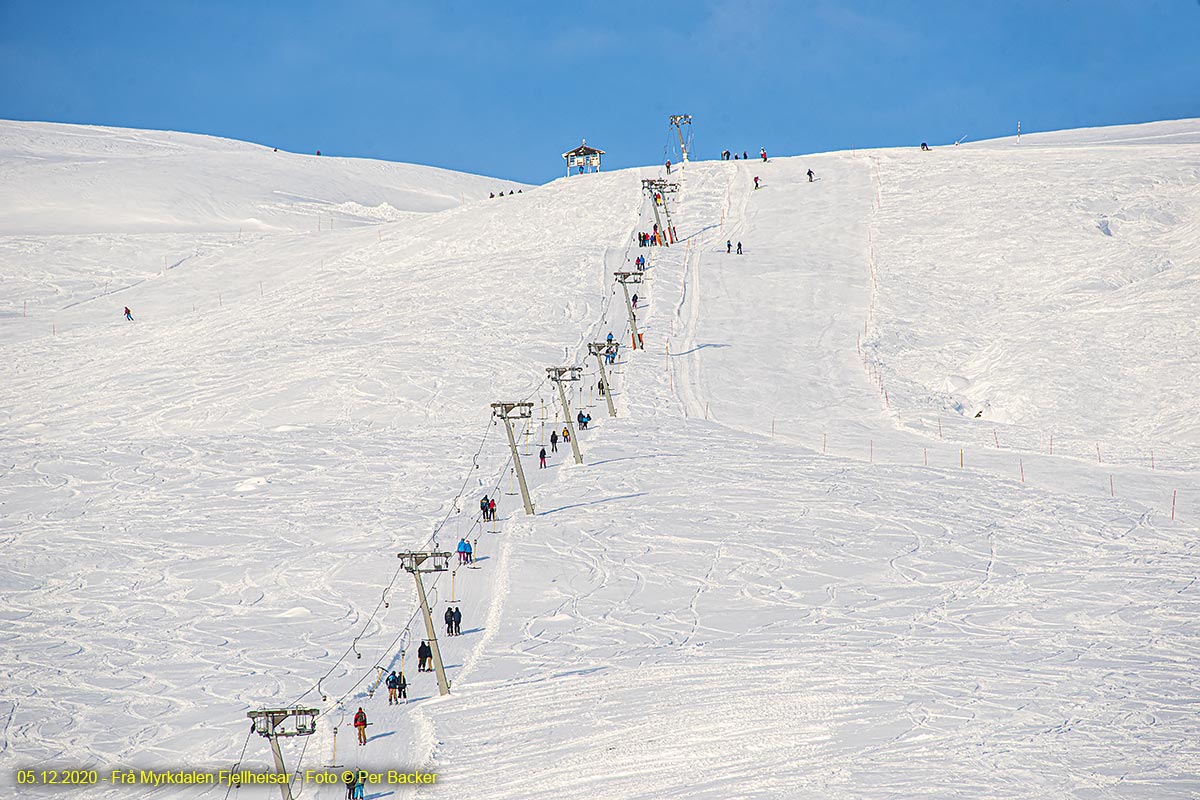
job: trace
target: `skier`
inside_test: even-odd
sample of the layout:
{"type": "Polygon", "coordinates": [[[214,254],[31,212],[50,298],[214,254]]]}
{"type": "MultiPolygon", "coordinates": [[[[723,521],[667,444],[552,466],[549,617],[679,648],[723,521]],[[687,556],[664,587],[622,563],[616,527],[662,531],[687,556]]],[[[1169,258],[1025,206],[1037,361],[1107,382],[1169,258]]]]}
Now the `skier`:
{"type": "Polygon", "coordinates": [[[611,331],[607,334],[606,343],[610,345],[614,342],[614,337],[611,331]]]}
{"type": "Polygon", "coordinates": [[[344,772],[344,780],[347,790],[347,800],[353,800],[354,795],[358,781],[356,773],[348,770],[344,772]]]}
{"type": "Polygon", "coordinates": [[[765,162],[768,160],[765,148],[760,148],[760,155],[763,162],[765,162]]]}
{"type": "Polygon", "coordinates": [[[732,244],[731,240],[727,240],[727,254],[732,252],[732,244]]]}
{"type": "Polygon", "coordinates": [[[810,183],[814,181],[814,173],[812,169],[811,168],[807,170],[807,175],[810,183]]]}
{"type": "Polygon", "coordinates": [[[358,735],[358,745],[364,745],[367,743],[366,731],[365,730],[368,724],[366,715],[362,707],[359,707],[353,719],[353,726],[357,729],[358,735]]]}
{"type": "Polygon", "coordinates": [[[638,303],[638,296],[635,292],[631,299],[633,309],[637,311],[638,303]]]}
{"type": "Polygon", "coordinates": [[[665,165],[667,174],[670,174],[672,162],[668,159],[665,165]]]}
{"type": "Polygon", "coordinates": [[[597,389],[600,397],[605,397],[605,387],[602,378],[597,385],[597,389]]]}
{"type": "Polygon", "coordinates": [[[550,436],[551,450],[553,452],[557,452],[557,444],[559,439],[557,431],[552,431],[550,436]]]}
{"type": "Polygon", "coordinates": [[[353,790],[352,800],[365,800],[365,795],[366,775],[365,771],[361,770],[356,773],[355,780],[355,784],[353,790]]]}
{"type": "Polygon", "coordinates": [[[460,541],[457,546],[457,551],[460,565],[467,563],[467,554],[469,545],[466,542],[465,538],[460,538],[460,541]]]}
{"type": "Polygon", "coordinates": [[[570,432],[568,428],[564,427],[562,434],[562,438],[564,442],[570,442],[570,432]]]}
{"type": "Polygon", "coordinates": [[[748,156],[746,151],[743,151],[742,155],[742,159],[744,160],[748,160],[748,156]]]}
{"type": "Polygon", "coordinates": [[[389,705],[399,704],[399,700],[402,693],[402,689],[405,688],[405,683],[402,675],[398,675],[396,671],[393,671],[386,681],[388,692],[388,699],[389,705]]]}
{"type": "Polygon", "coordinates": [[[134,321],[132,315],[131,309],[128,307],[124,307],[124,317],[129,321],[134,321]]]}
{"type": "Polygon", "coordinates": [[[742,243],[739,241],[737,244],[736,250],[736,254],[740,254],[739,255],[743,254],[742,247],[742,243]]]}
{"type": "Polygon", "coordinates": [[[926,142],[922,142],[921,144],[921,148],[919,148],[923,151],[930,151],[931,148],[930,148],[926,142]]]}
{"type": "Polygon", "coordinates": [[[454,635],[461,635],[461,627],[462,615],[460,609],[456,606],[453,613],[453,625],[454,635]]]}
{"type": "MultiPolygon", "coordinates": [[[[447,627],[447,635],[453,635],[453,612],[452,608],[448,606],[443,617],[447,627]]],[[[460,551],[460,562],[461,564],[462,551],[460,551]]]]}
{"type": "Polygon", "coordinates": [[[577,415],[577,421],[579,425],[581,430],[587,430],[587,424],[584,413],[580,410],[577,415]]]}
{"type": "Polygon", "coordinates": [[[547,467],[547,453],[544,447],[540,451],[540,464],[539,468],[543,468],[543,469],[547,467]]]}
{"type": "Polygon", "coordinates": [[[489,500],[489,519],[495,523],[496,517],[496,505],[494,497],[493,499],[489,500]]]}
{"type": "Polygon", "coordinates": [[[465,541],[465,560],[468,566],[473,565],[473,549],[472,545],[469,541],[465,541]]]}
{"type": "Polygon", "coordinates": [[[480,503],[482,517],[482,521],[488,521],[489,517],[489,500],[485,494],[480,503]]]}
{"type": "Polygon", "coordinates": [[[418,649],[418,660],[419,662],[418,671],[423,672],[431,671],[432,667],[431,661],[432,657],[432,652],[431,648],[427,642],[423,641],[418,649]]]}
{"type": "Polygon", "coordinates": [[[755,190],[759,189],[759,181],[760,181],[759,177],[755,176],[753,179],[754,184],[754,188],[755,190]]]}
{"type": "Polygon", "coordinates": [[[494,192],[490,192],[489,195],[489,199],[493,199],[495,198],[495,194],[494,192]]]}

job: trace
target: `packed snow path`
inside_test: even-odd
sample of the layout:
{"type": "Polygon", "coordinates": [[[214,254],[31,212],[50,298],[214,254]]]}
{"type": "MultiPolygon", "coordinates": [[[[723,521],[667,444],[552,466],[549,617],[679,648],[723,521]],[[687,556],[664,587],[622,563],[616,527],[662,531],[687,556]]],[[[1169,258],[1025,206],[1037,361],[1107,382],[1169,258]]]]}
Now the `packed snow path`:
{"type": "MultiPolygon", "coordinates": [[[[835,154],[787,161],[689,165],[676,226],[688,242],[656,255],[645,297],[646,353],[628,353],[616,379],[621,418],[597,413],[578,469],[562,449],[545,472],[528,460],[539,516],[513,515],[519,500],[504,495],[502,533],[482,538],[480,570],[458,574],[465,635],[445,643],[455,694],[398,708],[352,693],[346,706],[367,705],[373,741],[360,751],[343,724],[338,760],[354,765],[431,767],[456,797],[1191,797],[1199,791],[1193,689],[1197,639],[1195,501],[1171,524],[1159,490],[1197,491],[1187,425],[1159,425],[1090,378],[1108,363],[1067,363],[1056,376],[1090,410],[1079,423],[1041,412],[1080,438],[1119,418],[1174,443],[1169,474],[1128,462],[1117,498],[1104,493],[1108,465],[1040,451],[1027,419],[972,421],[954,405],[973,398],[978,374],[947,399],[919,371],[898,366],[918,343],[936,364],[940,318],[911,313],[899,298],[920,293],[908,246],[943,252],[961,229],[943,225],[942,197],[971,190],[997,144],[974,147],[972,169],[928,167],[929,194],[894,203],[892,179],[922,170],[917,153],[835,154]],[[725,255],[724,240],[743,241],[745,256],[725,255]],[[1023,486],[1011,464],[1020,458],[1032,474],[1023,486]],[[996,425],[1007,449],[983,446],[996,425]]],[[[244,707],[301,693],[356,633],[403,549],[425,539],[470,470],[490,400],[536,392],[545,366],[580,357],[582,343],[624,323],[610,286],[633,230],[647,227],[634,172],[560,181],[525,196],[444,212],[424,221],[346,232],[295,243],[287,259],[264,245],[251,260],[214,258],[190,281],[175,275],[139,300],[176,318],[157,334],[74,317],[85,336],[14,343],[13,393],[2,406],[13,422],[4,511],[14,614],[2,633],[15,703],[2,757],[14,766],[32,758],[228,765],[245,743],[244,707]],[[239,286],[229,309],[190,314],[191,297],[216,283],[239,286]],[[253,271],[305,265],[268,298],[261,298],[253,271]]],[[[1197,159],[1187,141],[1122,150],[1128,172],[1159,163],[1160,202],[1190,204],[1195,191],[1177,176],[1197,159]]],[[[1095,152],[1067,141],[1026,156],[1030,167],[1073,175],[1095,152]]],[[[372,662],[412,613],[401,600],[359,644],[372,662]]],[[[493,433],[479,459],[478,493],[504,478],[505,451],[493,433]]],[[[1019,384],[1029,362],[1008,356],[989,380],[1019,384]]],[[[1189,310],[1167,300],[1153,318],[1186,332],[1189,310]]],[[[442,542],[451,549],[479,499],[468,494],[442,542]]],[[[362,672],[353,662],[324,687],[340,695],[362,672]]],[[[407,663],[413,698],[435,695],[431,676],[418,675],[407,663]]],[[[1122,357],[1149,363],[1159,351],[1127,339],[1122,357]]],[[[326,764],[330,740],[324,727],[305,760],[326,764]]],[[[1002,194],[979,209],[991,219],[1013,211],[1002,194]]],[[[266,744],[253,740],[245,763],[266,766],[266,744]]],[[[989,297],[961,313],[978,316],[1003,307],[989,297]]],[[[1086,249],[1059,270],[1085,269],[1093,254],[1086,249]]],[[[1175,256],[1184,289],[1196,264],[1175,256]]],[[[344,797],[337,786],[308,796],[344,797]]]]}

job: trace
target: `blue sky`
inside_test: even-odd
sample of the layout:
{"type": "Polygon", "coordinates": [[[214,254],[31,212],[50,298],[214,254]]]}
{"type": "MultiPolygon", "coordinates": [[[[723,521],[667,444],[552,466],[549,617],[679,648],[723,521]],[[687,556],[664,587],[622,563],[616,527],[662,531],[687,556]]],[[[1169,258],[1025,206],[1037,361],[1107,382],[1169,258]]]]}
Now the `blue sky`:
{"type": "Polygon", "coordinates": [[[566,3],[348,0],[344,2],[185,0],[103,2],[0,0],[0,117],[190,131],[244,139],[290,150],[423,163],[537,183],[563,174],[561,154],[584,138],[607,151],[605,168],[662,162],[670,113],[693,114],[696,157],[714,158],[724,147],[782,155],[856,147],[931,144],[1008,135],[1021,119],[1024,130],[1046,130],[1200,116],[1200,3],[1195,0],[877,2],[727,1],[566,3]]]}

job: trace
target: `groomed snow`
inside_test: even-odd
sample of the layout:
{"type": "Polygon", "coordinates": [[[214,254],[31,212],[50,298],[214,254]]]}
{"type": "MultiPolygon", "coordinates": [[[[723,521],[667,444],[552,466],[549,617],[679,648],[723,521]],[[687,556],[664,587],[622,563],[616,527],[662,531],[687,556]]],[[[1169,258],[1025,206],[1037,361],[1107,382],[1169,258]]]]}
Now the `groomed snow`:
{"type": "MultiPolygon", "coordinates": [[[[674,214],[681,244],[647,252],[631,244],[653,219],[638,192],[648,169],[569,178],[511,197],[405,208],[385,198],[395,183],[341,174],[332,159],[301,180],[281,158],[247,186],[226,178],[271,150],[176,135],[6,123],[1,169],[60,210],[48,220],[18,200],[1,208],[0,271],[9,290],[0,313],[0,548],[0,667],[8,690],[0,711],[0,775],[28,766],[267,768],[266,742],[246,735],[246,710],[300,700],[324,710],[318,736],[285,749],[290,767],[330,764],[336,723],[339,764],[437,770],[442,791],[461,798],[744,797],[1182,798],[1196,796],[1197,518],[1195,291],[1200,122],[1190,121],[934,148],[688,165],[674,214]],[[191,198],[165,242],[139,198],[149,180],[135,158],[88,163],[95,181],[130,193],[107,208],[112,227],[92,228],[93,212],[15,154],[42,151],[53,165],[128,139],[145,148],[162,136],[184,150],[172,156],[191,198]],[[582,363],[585,385],[572,394],[594,418],[577,468],[562,445],[545,471],[525,457],[539,515],[526,518],[512,490],[503,431],[488,424],[488,402],[529,398],[536,406],[523,454],[561,423],[543,368],[582,363]],[[432,677],[415,671],[414,592],[394,553],[424,544],[441,521],[440,546],[471,533],[481,561],[433,587],[438,619],[452,597],[464,613],[463,636],[442,640],[455,692],[440,701],[432,677]],[[390,203],[405,216],[254,233],[187,221],[206,207],[248,208],[291,180],[348,209],[390,203]],[[612,378],[620,417],[609,420],[584,343],[629,331],[610,273],[641,253],[653,260],[639,306],[647,351],[624,352],[612,378]],[[397,708],[366,692],[379,666],[399,667],[401,643],[413,702],[397,708]],[[497,531],[474,524],[479,495],[500,490],[497,531]],[[355,748],[347,717],[362,704],[373,722],[368,747],[355,748]]],[[[80,797],[179,796],[178,792],[99,785],[80,797]]],[[[438,175],[410,174],[410,192],[447,197],[438,175]]],[[[344,797],[344,787],[297,786],[303,797],[344,797]]],[[[409,796],[397,787],[374,786],[367,796],[409,796]]],[[[222,786],[188,796],[224,797],[222,786]]]]}

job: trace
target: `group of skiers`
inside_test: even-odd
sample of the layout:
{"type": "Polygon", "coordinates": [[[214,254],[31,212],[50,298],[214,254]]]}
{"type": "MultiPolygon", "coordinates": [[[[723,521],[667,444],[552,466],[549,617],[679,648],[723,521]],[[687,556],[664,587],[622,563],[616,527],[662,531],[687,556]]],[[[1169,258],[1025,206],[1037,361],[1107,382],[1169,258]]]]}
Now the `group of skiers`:
{"type": "MultiPolygon", "coordinates": [[[[515,191],[511,190],[508,193],[508,195],[514,195],[512,194],[522,193],[522,190],[519,189],[515,191]]],[[[489,192],[489,199],[495,198],[497,195],[493,192],[489,192]]],[[[505,197],[505,192],[501,191],[498,196],[502,197],[505,197]]]]}
{"type": "MultiPolygon", "coordinates": [[[[559,441],[570,442],[570,432],[568,427],[562,428],[561,440],[557,431],[552,430],[550,437],[551,452],[557,452],[557,446],[559,441]]],[[[540,449],[539,458],[539,468],[547,468],[548,452],[544,447],[540,449]]],[[[588,418],[590,422],[590,415],[588,418]]]]}
{"type": "MultiPolygon", "coordinates": [[[[743,255],[742,244],[740,241],[736,244],[736,254],[743,255]]],[[[727,240],[727,253],[733,253],[733,244],[731,240],[727,240]]]]}
{"type": "Polygon", "coordinates": [[[580,410],[577,416],[577,420],[581,430],[587,430],[592,417],[580,410]]]}
{"type": "Polygon", "coordinates": [[[389,705],[399,704],[401,699],[407,699],[407,682],[402,671],[399,673],[393,671],[386,680],[386,685],[388,689],[388,701],[389,705]]]}
{"type": "MultiPolygon", "coordinates": [[[[721,152],[721,158],[726,161],[730,160],[731,152],[727,149],[721,152]]],[[[768,161],[765,148],[760,148],[760,156],[762,161],[768,161]]],[[[741,154],[741,160],[748,160],[748,153],[744,150],[741,154]]],[[[732,160],[738,160],[738,155],[735,153],[732,154],[732,160]]]]}
{"type": "Polygon", "coordinates": [[[462,615],[459,608],[456,606],[452,608],[448,606],[443,617],[447,627],[447,634],[450,636],[456,636],[461,634],[461,625],[462,615]]]}
{"type": "Polygon", "coordinates": [[[473,554],[473,547],[471,543],[464,538],[460,538],[457,548],[457,552],[459,559],[459,565],[470,565],[474,563],[473,554]]]}
{"type": "Polygon", "coordinates": [[[605,353],[605,363],[611,364],[615,364],[619,347],[619,343],[615,341],[613,334],[609,332],[606,339],[607,349],[605,353]]]}
{"type": "Polygon", "coordinates": [[[657,223],[654,227],[653,233],[639,232],[638,235],[638,247],[648,247],[660,244],[657,223]]]}
{"type": "Polygon", "coordinates": [[[480,501],[481,517],[482,522],[493,521],[496,519],[496,504],[494,498],[490,499],[486,494],[480,501]]]}
{"type": "Polygon", "coordinates": [[[433,671],[432,656],[432,650],[427,641],[422,641],[418,648],[418,672],[428,672],[433,671]]]}

